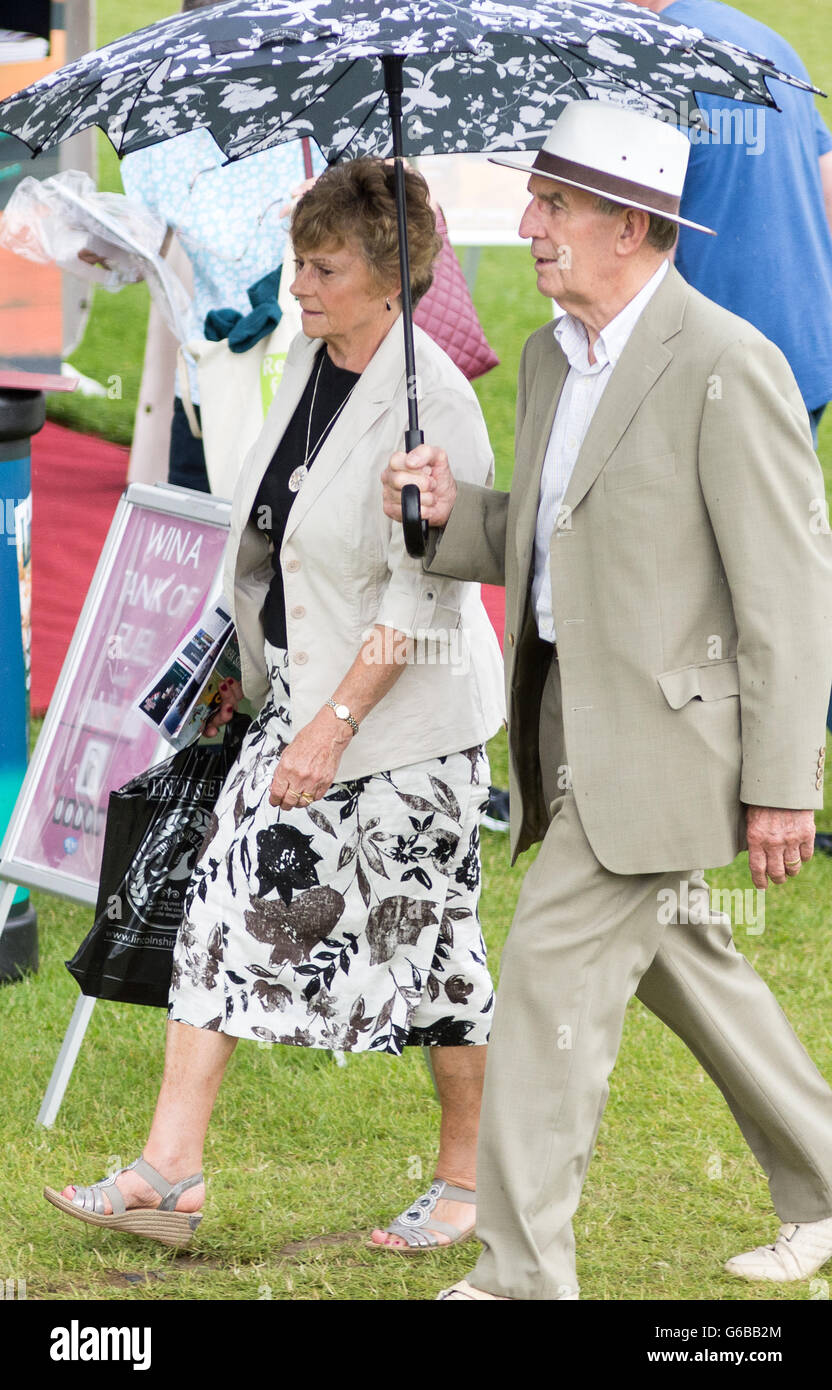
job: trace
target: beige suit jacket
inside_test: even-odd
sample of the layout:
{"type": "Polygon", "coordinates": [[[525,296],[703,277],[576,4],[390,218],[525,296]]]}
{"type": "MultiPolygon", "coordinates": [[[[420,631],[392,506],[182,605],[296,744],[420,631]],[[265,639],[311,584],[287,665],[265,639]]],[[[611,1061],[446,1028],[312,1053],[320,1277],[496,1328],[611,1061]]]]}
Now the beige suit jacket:
{"type": "MultiPolygon", "coordinates": [[[[573,788],[587,838],[601,863],[617,873],[653,872],[729,863],[746,843],[743,803],[802,809],[822,807],[825,718],[832,676],[832,541],[825,519],[823,481],[798,388],[782,353],[751,326],[695,292],[672,267],[637,323],[593,417],[564,499],[567,512],[551,541],[551,576],[563,699],[564,744],[549,754],[573,788]]],[[[548,324],[525,344],[519,375],[515,471],[510,495],[462,484],[448,526],[434,537],[429,571],[507,584],[506,673],[510,734],[513,852],[544,836],[547,824],[540,783],[536,631],[529,599],[540,478],[545,450],[568,364],[548,324]]]]}
{"type": "MultiPolygon", "coordinates": [[[[414,637],[412,660],[396,684],[371,712],[344,751],[338,774],[343,781],[468,748],[488,739],[500,726],[504,716],[503,673],[499,646],[476,584],[429,577],[404,548],[401,528],[383,515],[380,476],[392,452],[401,448],[407,416],[402,328],[396,321],[364,372],[316,459],[292,507],[280,551],[286,606],[292,722],[296,731],[311,720],[337,688],[376,623],[414,637]]],[[[290,347],[281,384],[259,437],[247,457],[235,489],[223,584],[232,609],[240,644],[243,692],[259,708],[268,692],[261,613],[272,572],[270,539],[251,516],[260,483],[307,383],[320,342],[298,335],[290,347]]],[[[418,328],[415,337],[420,419],[429,436],[445,439],[454,471],[473,484],[489,484],[493,477],[493,458],[480,408],[471,386],[441,349],[418,328]]]]}

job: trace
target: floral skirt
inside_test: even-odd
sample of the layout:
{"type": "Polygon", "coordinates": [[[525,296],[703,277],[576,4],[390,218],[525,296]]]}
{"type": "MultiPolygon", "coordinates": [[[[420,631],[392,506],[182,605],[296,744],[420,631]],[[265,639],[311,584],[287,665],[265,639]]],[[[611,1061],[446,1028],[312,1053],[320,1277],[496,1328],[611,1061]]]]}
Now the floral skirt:
{"type": "Polygon", "coordinates": [[[195,868],[176,945],[169,1008],[170,1020],[269,1042],[340,1050],[400,1053],[405,1045],[481,1045],[488,1041],[494,996],[479,921],[479,823],[489,795],[489,766],[483,746],[347,782],[336,782],[322,800],[286,811],[270,806],[269,793],[278,758],[291,737],[287,652],[266,645],[272,692],[250,729],[223,788],[195,868]]]}

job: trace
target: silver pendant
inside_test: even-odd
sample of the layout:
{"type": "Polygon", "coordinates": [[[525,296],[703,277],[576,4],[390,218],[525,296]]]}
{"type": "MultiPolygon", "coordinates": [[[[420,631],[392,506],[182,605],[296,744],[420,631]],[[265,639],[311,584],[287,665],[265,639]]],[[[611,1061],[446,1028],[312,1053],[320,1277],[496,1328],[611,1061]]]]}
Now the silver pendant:
{"type": "Polygon", "coordinates": [[[308,469],[306,465],[299,465],[292,473],[288,481],[288,487],[291,492],[295,493],[299,491],[308,474],[308,469]]]}

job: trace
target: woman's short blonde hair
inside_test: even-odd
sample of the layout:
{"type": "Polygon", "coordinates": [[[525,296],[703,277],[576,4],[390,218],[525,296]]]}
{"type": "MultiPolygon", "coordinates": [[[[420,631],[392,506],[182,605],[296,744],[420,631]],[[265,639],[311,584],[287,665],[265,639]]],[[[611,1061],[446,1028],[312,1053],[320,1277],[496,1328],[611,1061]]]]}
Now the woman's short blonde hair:
{"type": "MultiPolygon", "coordinates": [[[[292,215],[290,236],[297,253],[312,253],[325,244],[340,248],[351,240],[358,245],[380,291],[399,280],[399,253],[393,165],[374,157],[364,157],[330,166],[298,202],[292,215]]],[[[428,187],[423,177],[411,169],[405,169],[405,186],[412,300],[415,305],[430,287],[433,277],[433,265],[442,245],[429,199],[428,187]]]]}

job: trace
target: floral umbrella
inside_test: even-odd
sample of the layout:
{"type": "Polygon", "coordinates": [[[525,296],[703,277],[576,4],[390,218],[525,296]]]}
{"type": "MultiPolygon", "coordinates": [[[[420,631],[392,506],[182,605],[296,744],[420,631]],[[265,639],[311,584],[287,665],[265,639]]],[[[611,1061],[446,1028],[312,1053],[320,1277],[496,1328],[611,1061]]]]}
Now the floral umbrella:
{"type": "MultiPolygon", "coordinates": [[[[409,425],[404,438],[408,451],[421,441],[416,398],[402,156],[537,148],[566,100],[592,98],[618,101],[681,124],[702,123],[696,91],[777,108],[765,81],[773,77],[808,90],[817,90],[761,57],[689,27],[665,23],[642,8],[613,0],[464,0],[408,0],[355,0],[347,11],[343,0],[231,0],[168,18],[84,56],[0,103],[0,129],[17,137],[35,154],[92,125],[101,126],[120,155],[205,126],[231,161],[287,140],[311,136],[329,161],[362,154],[395,155],[409,425]]],[[[425,529],[419,525],[418,489],[407,489],[405,538],[411,554],[423,554],[425,529]]]]}

